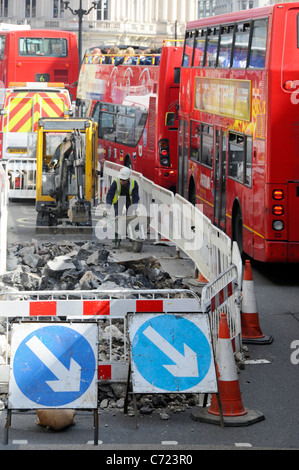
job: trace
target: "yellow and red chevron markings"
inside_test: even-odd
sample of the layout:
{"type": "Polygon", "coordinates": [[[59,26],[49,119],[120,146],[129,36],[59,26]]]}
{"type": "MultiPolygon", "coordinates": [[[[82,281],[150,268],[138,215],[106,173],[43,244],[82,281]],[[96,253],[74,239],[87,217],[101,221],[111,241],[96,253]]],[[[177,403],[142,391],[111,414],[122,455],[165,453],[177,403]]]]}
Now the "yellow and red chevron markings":
{"type": "Polygon", "coordinates": [[[51,93],[41,92],[37,93],[31,92],[26,92],[22,93],[12,93],[7,96],[7,103],[5,107],[7,113],[4,118],[3,132],[37,132],[38,120],[42,117],[63,117],[68,107],[66,101],[61,93],[51,93]]]}

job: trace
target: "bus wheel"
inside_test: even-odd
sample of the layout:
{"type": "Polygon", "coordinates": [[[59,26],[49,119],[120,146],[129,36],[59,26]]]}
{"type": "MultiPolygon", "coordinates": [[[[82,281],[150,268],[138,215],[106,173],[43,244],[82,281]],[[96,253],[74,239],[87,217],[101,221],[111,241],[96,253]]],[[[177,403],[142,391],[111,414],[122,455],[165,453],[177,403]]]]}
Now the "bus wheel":
{"type": "Polygon", "coordinates": [[[241,213],[240,209],[237,209],[233,221],[233,226],[232,237],[233,241],[236,241],[239,248],[240,253],[241,257],[243,253],[243,222],[241,213]]]}
{"type": "Polygon", "coordinates": [[[130,168],[132,170],[133,168],[132,163],[130,157],[126,157],[125,159],[124,166],[130,168]]]}

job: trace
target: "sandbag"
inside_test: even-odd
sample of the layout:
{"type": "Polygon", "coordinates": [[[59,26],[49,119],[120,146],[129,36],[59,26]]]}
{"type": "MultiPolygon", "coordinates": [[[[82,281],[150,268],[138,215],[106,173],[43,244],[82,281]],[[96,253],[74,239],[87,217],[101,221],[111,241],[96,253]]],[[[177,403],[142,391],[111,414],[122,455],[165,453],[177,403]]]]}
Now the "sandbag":
{"type": "Polygon", "coordinates": [[[75,424],[74,417],[77,411],[69,409],[41,409],[36,411],[38,420],[36,424],[46,427],[47,429],[60,430],[71,425],[75,424]]]}

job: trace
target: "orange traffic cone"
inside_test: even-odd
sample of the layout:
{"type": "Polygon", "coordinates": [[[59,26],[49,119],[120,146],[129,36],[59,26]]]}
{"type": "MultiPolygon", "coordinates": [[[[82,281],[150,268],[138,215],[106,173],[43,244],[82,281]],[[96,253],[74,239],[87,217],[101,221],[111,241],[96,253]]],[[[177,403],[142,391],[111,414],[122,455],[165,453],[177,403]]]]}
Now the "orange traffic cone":
{"type": "Polygon", "coordinates": [[[209,282],[203,275],[200,271],[197,279],[197,282],[206,284],[207,283],[209,282]]]}
{"type": "MultiPolygon", "coordinates": [[[[237,372],[228,325],[225,313],[221,313],[219,325],[219,334],[217,346],[216,361],[219,375],[218,382],[219,393],[223,416],[240,416],[246,414],[246,411],[243,406],[237,373],[237,372]]],[[[215,415],[219,415],[220,413],[217,396],[213,394],[208,412],[215,415]]]]}
{"type": "Polygon", "coordinates": [[[209,408],[202,408],[198,407],[192,414],[193,419],[214,424],[221,424],[223,418],[224,425],[231,426],[245,426],[260,421],[264,419],[264,415],[258,411],[249,410],[244,408],[242,401],[241,394],[231,340],[226,316],[225,312],[220,314],[219,331],[217,346],[216,358],[218,377],[218,394],[212,393],[211,403],[209,408]]]}
{"type": "Polygon", "coordinates": [[[196,273],[194,274],[198,273],[197,277],[196,279],[192,279],[188,280],[188,283],[193,286],[198,287],[202,287],[210,282],[204,277],[202,273],[197,270],[199,269],[196,269],[196,273]]]}
{"type": "Polygon", "coordinates": [[[242,287],[242,309],[241,318],[242,340],[243,343],[260,344],[270,344],[273,340],[273,336],[263,334],[259,322],[259,317],[258,315],[256,299],[254,291],[254,284],[251,267],[250,261],[246,259],[244,270],[243,280],[242,287]]]}

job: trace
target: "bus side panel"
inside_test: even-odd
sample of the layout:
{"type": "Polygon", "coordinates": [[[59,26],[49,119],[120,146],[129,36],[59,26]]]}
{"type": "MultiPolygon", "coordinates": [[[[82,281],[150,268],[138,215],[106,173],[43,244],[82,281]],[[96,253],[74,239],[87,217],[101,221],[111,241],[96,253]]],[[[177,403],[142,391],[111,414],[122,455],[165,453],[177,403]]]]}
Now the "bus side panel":
{"type": "Polygon", "coordinates": [[[266,144],[265,140],[259,139],[255,139],[253,145],[253,168],[252,181],[253,203],[252,207],[253,211],[251,220],[248,221],[252,228],[252,234],[251,245],[247,247],[249,256],[251,256],[258,260],[263,261],[265,257],[265,234],[266,226],[265,228],[266,218],[265,185],[265,168],[266,148],[266,144]]]}

